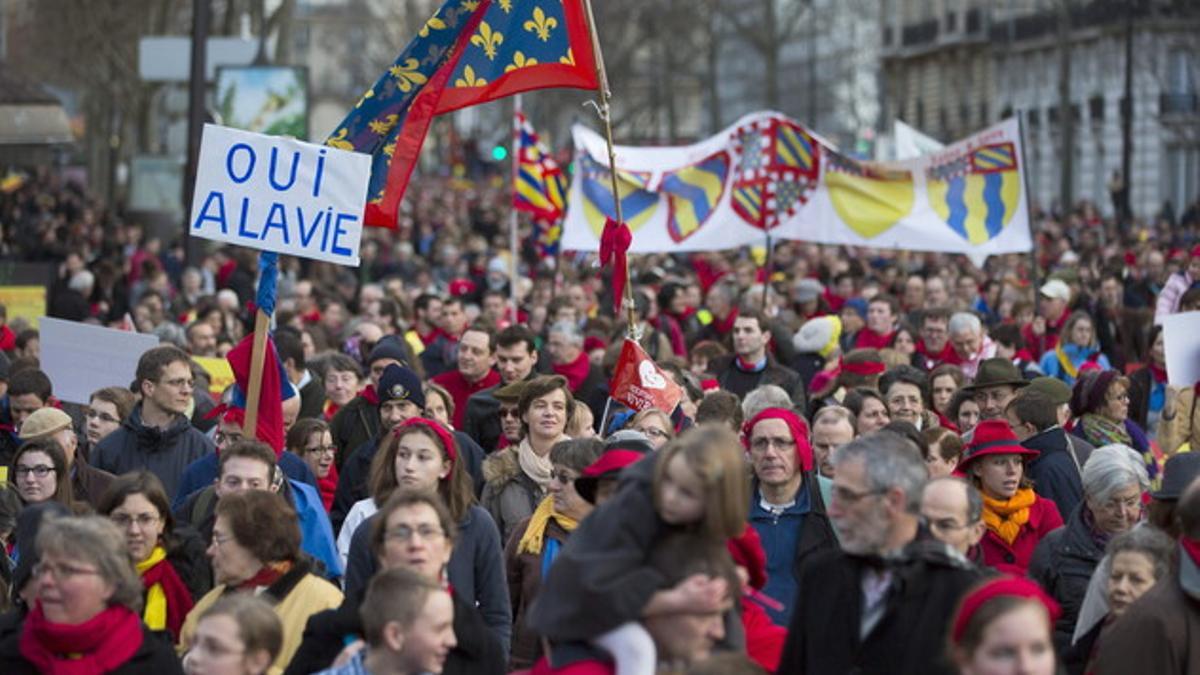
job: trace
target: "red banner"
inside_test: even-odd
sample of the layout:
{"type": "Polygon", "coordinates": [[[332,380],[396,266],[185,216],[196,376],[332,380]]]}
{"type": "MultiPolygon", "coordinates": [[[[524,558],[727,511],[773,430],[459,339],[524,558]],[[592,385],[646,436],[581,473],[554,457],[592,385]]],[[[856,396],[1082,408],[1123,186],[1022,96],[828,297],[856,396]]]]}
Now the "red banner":
{"type": "Polygon", "coordinates": [[[611,397],[638,412],[653,407],[670,414],[682,399],[684,394],[682,388],[672,379],[671,375],[660,369],[636,341],[626,338],[610,386],[611,397]]]}

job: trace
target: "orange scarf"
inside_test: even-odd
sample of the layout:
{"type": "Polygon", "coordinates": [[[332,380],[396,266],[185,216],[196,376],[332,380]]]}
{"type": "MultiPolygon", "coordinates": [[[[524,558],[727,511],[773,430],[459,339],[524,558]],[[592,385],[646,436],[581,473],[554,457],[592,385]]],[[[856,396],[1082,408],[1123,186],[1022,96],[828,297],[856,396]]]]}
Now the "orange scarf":
{"type": "Polygon", "coordinates": [[[984,504],[983,519],[987,527],[1011,546],[1019,535],[1022,527],[1028,522],[1030,514],[1030,507],[1036,502],[1036,496],[1032,488],[1023,488],[1018,490],[1010,499],[1003,501],[994,499],[984,494],[983,498],[984,504]]]}

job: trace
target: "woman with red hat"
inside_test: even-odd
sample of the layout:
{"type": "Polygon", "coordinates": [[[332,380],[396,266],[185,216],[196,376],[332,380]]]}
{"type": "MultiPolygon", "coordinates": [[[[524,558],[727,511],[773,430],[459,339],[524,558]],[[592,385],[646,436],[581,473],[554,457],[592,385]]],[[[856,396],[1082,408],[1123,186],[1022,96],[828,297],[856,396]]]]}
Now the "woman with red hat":
{"type": "Polygon", "coordinates": [[[1025,462],[1037,456],[1039,452],[1021,446],[1007,421],[1000,419],[982,420],[975,428],[972,440],[955,472],[965,475],[982,493],[984,502],[983,517],[987,530],[981,543],[984,564],[1005,573],[1024,575],[1038,543],[1046,534],[1063,525],[1063,520],[1055,503],[1036,494],[1026,472],[1025,462]]]}
{"type": "Polygon", "coordinates": [[[984,582],[965,596],[951,624],[949,651],[960,675],[996,675],[1018,673],[1025,675],[1053,675],[1057,668],[1050,628],[1060,613],[1056,602],[1047,596],[1036,583],[1022,578],[1002,576],[984,582]]]}

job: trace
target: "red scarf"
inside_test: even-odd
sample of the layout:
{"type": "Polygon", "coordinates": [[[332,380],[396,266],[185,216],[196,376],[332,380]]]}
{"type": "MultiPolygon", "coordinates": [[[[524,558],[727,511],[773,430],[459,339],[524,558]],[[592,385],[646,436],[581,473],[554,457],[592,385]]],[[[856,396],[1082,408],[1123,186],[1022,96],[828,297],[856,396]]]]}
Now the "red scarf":
{"type": "Polygon", "coordinates": [[[174,639],[178,640],[180,630],[187,615],[195,605],[190,592],[179,576],[171,563],[165,559],[141,574],[144,589],[148,590],[156,584],[160,584],[166,599],[167,615],[167,627],[174,639]]]}
{"type": "Polygon", "coordinates": [[[1200,566],[1200,539],[1193,539],[1186,537],[1181,537],[1180,542],[1182,547],[1195,565],[1200,566]]]}
{"type": "Polygon", "coordinates": [[[556,364],[552,366],[555,373],[564,377],[567,379],[569,388],[575,393],[586,379],[590,370],[590,362],[587,352],[581,352],[578,358],[570,363],[559,365],[556,364]]]}
{"type": "Polygon", "coordinates": [[[325,421],[331,421],[341,407],[331,399],[327,399],[324,406],[323,415],[325,421]]]}
{"type": "Polygon", "coordinates": [[[110,606],[85,623],[75,625],[52,623],[46,619],[39,601],[25,619],[22,633],[19,640],[19,651],[39,672],[57,675],[98,675],[114,670],[132,658],[144,641],[140,618],[128,608],[120,605],[110,606]]]}
{"type": "Polygon", "coordinates": [[[338,483],[338,474],[336,464],[330,466],[328,474],[323,478],[318,478],[317,482],[323,505],[328,514],[332,505],[338,483]]]}
{"type": "Polygon", "coordinates": [[[241,591],[252,591],[257,588],[270,586],[291,570],[293,564],[289,561],[281,561],[283,562],[270,563],[264,564],[256,574],[236,586],[236,590],[241,591]]]}
{"type": "Polygon", "coordinates": [[[379,403],[379,398],[374,386],[375,385],[366,385],[358,394],[358,396],[364,399],[369,405],[378,407],[379,403]]]}
{"type": "Polygon", "coordinates": [[[881,335],[869,328],[865,328],[856,335],[854,348],[867,348],[880,349],[887,348],[895,335],[895,330],[881,335]]]}
{"type": "Polygon", "coordinates": [[[731,334],[734,323],[739,316],[738,308],[733,307],[725,319],[718,319],[714,316],[712,324],[715,331],[722,337],[731,334]]]}
{"type": "Polygon", "coordinates": [[[1151,362],[1148,364],[1148,368],[1155,382],[1161,384],[1165,384],[1167,381],[1167,373],[1166,369],[1151,362]]]}

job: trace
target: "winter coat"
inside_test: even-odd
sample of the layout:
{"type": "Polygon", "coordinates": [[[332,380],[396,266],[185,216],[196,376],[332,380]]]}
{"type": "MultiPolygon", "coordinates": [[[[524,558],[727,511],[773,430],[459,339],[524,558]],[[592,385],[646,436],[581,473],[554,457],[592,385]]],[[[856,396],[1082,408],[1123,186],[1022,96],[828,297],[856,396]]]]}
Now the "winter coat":
{"type": "Polygon", "coordinates": [[[115,477],[111,473],[92,467],[82,455],[77,452],[72,466],[71,482],[73,498],[78,503],[86,503],[95,508],[115,477]]]}
{"type": "Polygon", "coordinates": [[[854,673],[900,675],[950,674],[957,672],[945,659],[948,623],[966,592],[980,579],[980,571],[951,549],[922,533],[906,547],[900,559],[886,563],[892,575],[884,613],[866,637],[860,639],[863,597],[862,578],[872,561],[834,549],[816,552],[802,567],[793,614],[778,673],[833,674],[854,673]]]}
{"type": "Polygon", "coordinates": [[[378,438],[381,426],[377,404],[370,402],[360,394],[338,410],[330,422],[330,427],[333,443],[339,450],[335,457],[335,462],[340,473],[344,476],[343,467],[349,457],[348,453],[357,449],[370,440],[378,438]]]}
{"type": "Polygon", "coordinates": [[[310,375],[309,381],[300,388],[301,408],[298,414],[298,419],[323,419],[323,413],[326,400],[324,384],[319,376],[308,371],[310,375]]]}
{"type": "MultiPolygon", "coordinates": [[[[284,675],[306,675],[329,668],[349,639],[363,639],[363,625],[358,611],[366,592],[365,588],[358,596],[345,598],[339,607],[312,614],[304,629],[302,641],[286,670],[284,675]]],[[[452,591],[454,610],[453,627],[457,644],[448,654],[441,675],[502,675],[506,672],[502,647],[482,619],[477,608],[465,601],[452,591]]]]}
{"type": "Polygon", "coordinates": [[[1081,504],[1070,514],[1066,525],[1046,535],[1036,548],[1028,570],[1028,576],[1039,583],[1061,606],[1063,612],[1055,625],[1054,636],[1057,652],[1062,655],[1070,645],[1076,623],[1092,574],[1104,556],[1104,548],[1096,542],[1083,514],[1087,504],[1081,504]]]}
{"type": "Polygon", "coordinates": [[[1149,367],[1143,367],[1129,375],[1130,384],[1129,391],[1130,400],[1128,416],[1147,432],[1154,432],[1158,426],[1147,423],[1151,421],[1157,422],[1165,399],[1165,384],[1157,384],[1149,367]],[[1152,408],[1154,415],[1151,419],[1152,408]]]}
{"type": "MultiPolygon", "coordinates": [[[[474,602],[486,623],[500,642],[507,659],[512,627],[512,617],[505,575],[502,545],[497,528],[488,513],[480,507],[472,506],[459,524],[459,530],[447,568],[447,578],[450,584],[461,597],[474,602]]],[[[370,549],[370,534],[378,513],[362,523],[352,537],[344,582],[345,593],[351,596],[361,592],[378,569],[378,562],[370,549]]]]}
{"type": "Polygon", "coordinates": [[[1180,391],[1176,404],[1174,417],[1168,419],[1164,417],[1160,417],[1157,440],[1164,451],[1169,455],[1177,452],[1184,443],[1189,443],[1192,451],[1200,450],[1200,408],[1193,388],[1188,388],[1180,391]]]}
{"type": "Polygon", "coordinates": [[[1142,673],[1160,675],[1179,675],[1200,673],[1200,569],[1180,547],[1178,566],[1130,606],[1119,619],[1102,630],[1096,660],[1095,675],[1126,675],[1130,673],[1142,673]]]}
{"type": "Polygon", "coordinates": [[[794,606],[792,601],[795,596],[802,566],[807,558],[819,551],[837,547],[837,540],[825,510],[824,500],[814,475],[810,472],[805,474],[794,504],[777,516],[763,507],[761,493],[756,485],[751,499],[749,522],[759,536],[766,558],[767,582],[761,593],[783,605],[780,609],[767,608],[771,620],[782,626],[788,625],[794,606]]]}
{"type": "MultiPolygon", "coordinates": [[[[302,636],[309,617],[324,610],[337,608],[343,602],[343,595],[335,586],[315,575],[311,574],[306,563],[298,560],[290,570],[257,596],[271,603],[283,626],[283,642],[279,653],[268,671],[269,675],[279,675],[287,666],[300,645],[302,636]]],[[[181,630],[178,652],[182,653],[191,647],[199,620],[206,610],[225,594],[238,592],[222,584],[217,586],[198,601],[187,617],[181,630]]]]}
{"type": "Polygon", "coordinates": [[[178,491],[181,476],[188,465],[215,450],[213,443],[202,433],[191,426],[186,417],[178,416],[166,430],[146,426],[142,421],[142,403],[138,403],[120,427],[101,440],[90,453],[90,462],[93,467],[117,475],[134,471],[146,470],[157,476],[163,484],[168,498],[173,499],[178,491]]]}
{"type": "Polygon", "coordinates": [[[173,530],[165,539],[165,547],[167,559],[191,594],[193,600],[197,600],[212,589],[214,581],[212,567],[206,552],[208,544],[193,527],[187,524],[175,523],[173,530]]]}
{"type": "Polygon", "coordinates": [[[1055,503],[1038,495],[1030,510],[1029,519],[1011,545],[1007,543],[989,528],[980,543],[984,564],[1002,573],[1024,576],[1038,543],[1049,533],[1063,525],[1063,520],[1055,503]]]}
{"type": "MultiPolygon", "coordinates": [[[[107,671],[113,675],[166,675],[183,674],[181,662],[172,649],[168,641],[154,635],[144,624],[142,630],[143,636],[142,643],[130,659],[115,670],[107,671]]],[[[0,673],[7,675],[35,675],[40,672],[20,653],[19,644],[22,631],[19,624],[14,630],[5,633],[0,640],[0,673]]]]}
{"type": "MultiPolygon", "coordinates": [[[[371,464],[379,448],[379,439],[375,436],[356,448],[339,468],[340,477],[335,493],[333,505],[329,512],[330,520],[335,532],[339,532],[347,515],[354,504],[369,496],[368,484],[371,464]]],[[[460,431],[451,432],[457,443],[459,456],[472,479],[476,495],[483,489],[483,479],[481,466],[483,461],[483,450],[469,437],[460,431]]]]}
{"type": "MultiPolygon", "coordinates": [[[[1087,362],[1093,361],[1104,370],[1109,370],[1112,366],[1107,356],[1100,352],[1098,346],[1086,347],[1063,343],[1063,351],[1076,370],[1087,362]]],[[[1046,376],[1054,377],[1070,385],[1074,385],[1076,378],[1068,373],[1059,361],[1058,354],[1054,348],[1042,354],[1038,365],[1046,376]]]]}
{"type": "Polygon", "coordinates": [[[510,602],[514,616],[512,644],[509,669],[531,668],[536,660],[543,655],[540,636],[529,628],[525,620],[527,610],[539,593],[542,581],[542,570],[545,563],[546,542],[552,540],[561,548],[571,535],[552,518],[548,522],[544,535],[542,553],[517,552],[520,540],[524,535],[531,519],[527,518],[514,528],[514,533],[507,541],[504,554],[510,602]]]}
{"type": "Polygon", "coordinates": [[[737,365],[736,355],[728,354],[710,360],[709,371],[715,374],[721,388],[743,398],[751,391],[760,386],[770,384],[780,386],[788,393],[796,407],[803,410],[806,406],[806,388],[797,372],[781,364],[771,355],[767,355],[767,364],[763,370],[755,373],[744,370],[737,365]]]}
{"type": "Polygon", "coordinates": [[[485,484],[480,502],[500,529],[502,541],[508,541],[521,521],[529,518],[545,495],[545,490],[520,468],[517,447],[511,447],[494,453],[483,462],[485,484]]]}
{"type": "Polygon", "coordinates": [[[1040,454],[1029,462],[1026,469],[1031,480],[1036,494],[1054,502],[1061,513],[1070,514],[1083,499],[1080,469],[1071,453],[1066,432],[1060,426],[1053,426],[1026,439],[1020,444],[1026,448],[1037,450],[1040,454]]]}

